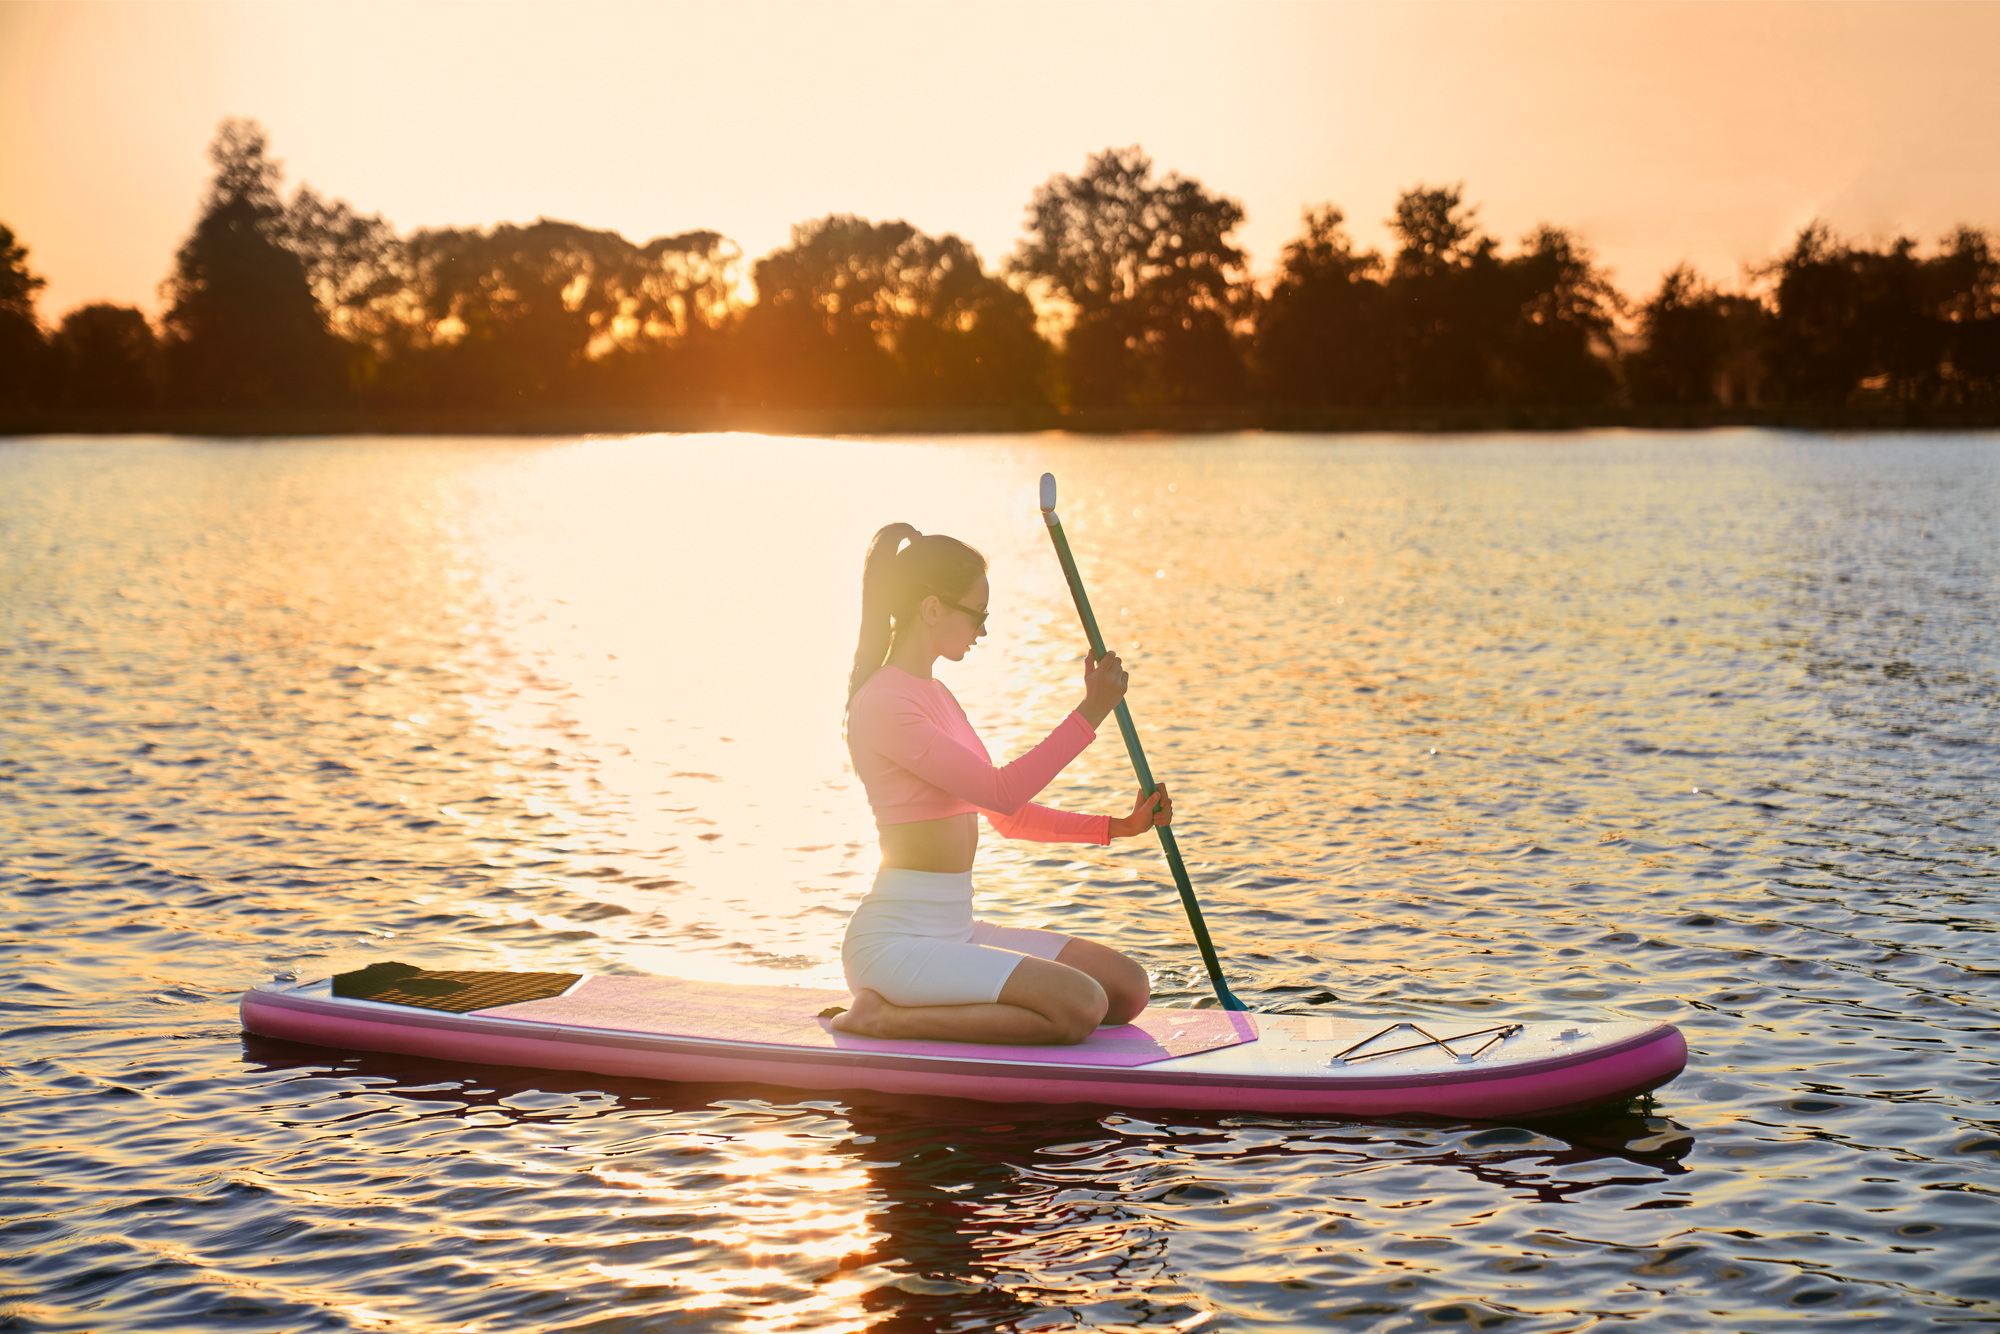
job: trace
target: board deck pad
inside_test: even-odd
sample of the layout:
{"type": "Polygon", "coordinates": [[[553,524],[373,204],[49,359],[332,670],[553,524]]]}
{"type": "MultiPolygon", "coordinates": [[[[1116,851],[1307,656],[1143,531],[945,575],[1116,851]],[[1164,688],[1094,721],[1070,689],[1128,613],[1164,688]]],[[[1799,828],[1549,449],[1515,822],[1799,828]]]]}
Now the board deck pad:
{"type": "Polygon", "coordinates": [[[1253,1041],[1259,1036],[1254,1018],[1249,1013],[1214,1010],[1147,1009],[1131,1024],[1097,1029],[1085,1042],[1072,1046],[1028,1046],[871,1039],[838,1032],[816,1016],[828,1006],[851,1003],[847,992],[778,986],[716,985],[667,977],[603,975],[589,977],[567,994],[480,1010],[487,1017],[619,1031],[810,1048],[882,1052],[903,1055],[1025,1060],[1040,1064],[1135,1067],[1253,1041]]]}
{"type": "Polygon", "coordinates": [[[556,997],[578,982],[583,974],[450,970],[427,970],[393,961],[385,961],[332,978],[333,995],[456,1013],[466,1013],[518,1002],[556,997]]]}

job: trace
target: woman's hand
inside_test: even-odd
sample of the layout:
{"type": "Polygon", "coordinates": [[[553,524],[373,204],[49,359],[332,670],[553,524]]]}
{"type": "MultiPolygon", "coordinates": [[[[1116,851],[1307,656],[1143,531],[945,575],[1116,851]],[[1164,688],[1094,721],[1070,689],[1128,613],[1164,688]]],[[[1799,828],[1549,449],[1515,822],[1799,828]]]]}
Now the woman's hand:
{"type": "Polygon", "coordinates": [[[1161,783],[1151,794],[1139,794],[1131,816],[1110,819],[1110,835],[1113,839],[1132,836],[1146,832],[1155,827],[1163,827],[1171,824],[1173,811],[1172,802],[1165,785],[1161,783]]]}
{"type": "Polygon", "coordinates": [[[1078,710],[1095,729],[1125,696],[1129,678],[1117,654],[1108,651],[1103,657],[1093,660],[1086,655],[1084,668],[1085,698],[1078,710]]]}

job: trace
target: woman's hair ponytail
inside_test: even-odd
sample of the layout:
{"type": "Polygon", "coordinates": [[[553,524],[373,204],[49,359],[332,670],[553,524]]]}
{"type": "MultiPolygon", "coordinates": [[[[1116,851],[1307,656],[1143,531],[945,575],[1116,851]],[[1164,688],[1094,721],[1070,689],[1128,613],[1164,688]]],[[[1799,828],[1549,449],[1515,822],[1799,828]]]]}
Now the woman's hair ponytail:
{"type": "Polygon", "coordinates": [[[905,541],[914,541],[922,534],[908,523],[891,523],[880,529],[872,540],[864,562],[862,585],[861,628],[848,684],[849,699],[886,658],[892,637],[892,617],[896,600],[894,585],[896,556],[905,541]]]}
{"type": "Polygon", "coordinates": [[[926,596],[962,597],[987,567],[982,554],[956,539],[941,535],[925,536],[908,523],[890,523],[879,530],[872,540],[863,565],[861,626],[847,690],[850,699],[889,656],[895,621],[913,614],[926,596]]]}

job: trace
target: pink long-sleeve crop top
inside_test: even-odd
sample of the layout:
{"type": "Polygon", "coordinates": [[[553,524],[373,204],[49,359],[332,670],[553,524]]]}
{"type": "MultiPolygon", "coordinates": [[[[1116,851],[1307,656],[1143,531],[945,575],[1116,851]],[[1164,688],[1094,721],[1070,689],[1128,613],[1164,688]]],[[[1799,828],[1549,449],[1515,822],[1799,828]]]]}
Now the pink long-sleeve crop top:
{"type": "Polygon", "coordinates": [[[1030,801],[1095,738],[1095,731],[1079,713],[1072,712],[1040,744],[1005,766],[997,768],[950,690],[937,680],[917,677],[889,664],[877,670],[852,697],[848,714],[848,746],[879,826],[908,823],[979,811],[1003,836],[1041,842],[1109,843],[1109,816],[1062,811],[1030,801]]]}

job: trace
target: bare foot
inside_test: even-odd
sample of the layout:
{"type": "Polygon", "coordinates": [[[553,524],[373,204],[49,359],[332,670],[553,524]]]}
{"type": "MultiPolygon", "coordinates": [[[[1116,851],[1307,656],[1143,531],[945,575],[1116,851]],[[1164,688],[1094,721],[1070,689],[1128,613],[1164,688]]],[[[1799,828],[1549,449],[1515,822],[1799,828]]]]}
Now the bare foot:
{"type": "Polygon", "coordinates": [[[879,1037],[884,1035],[877,1031],[889,1005],[875,990],[863,989],[856,993],[852,1007],[831,1018],[830,1025],[833,1029],[861,1036],[879,1037]]]}

